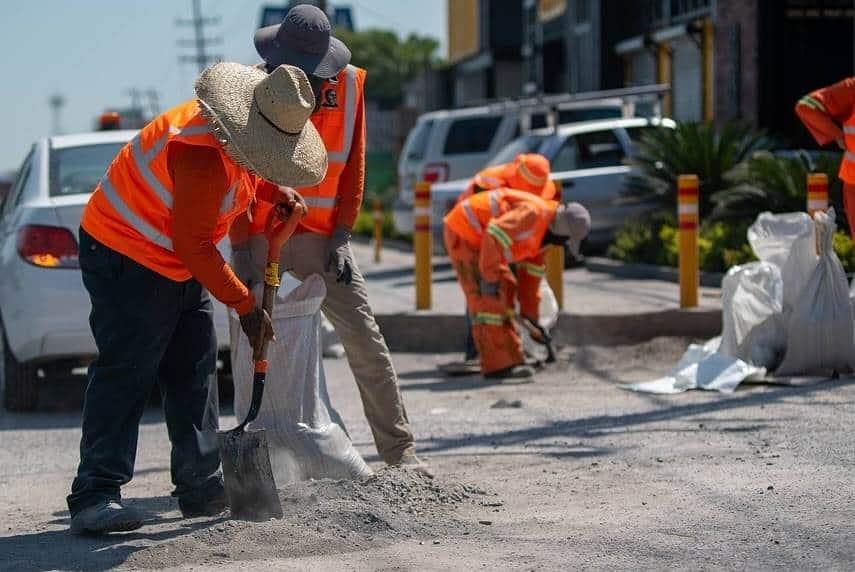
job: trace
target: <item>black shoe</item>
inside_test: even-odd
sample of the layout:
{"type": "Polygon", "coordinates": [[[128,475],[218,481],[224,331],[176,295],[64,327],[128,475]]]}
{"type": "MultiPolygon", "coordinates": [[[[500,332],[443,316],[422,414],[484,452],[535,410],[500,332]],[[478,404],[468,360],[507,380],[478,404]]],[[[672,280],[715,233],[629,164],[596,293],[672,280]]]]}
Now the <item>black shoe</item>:
{"type": "Polygon", "coordinates": [[[511,367],[485,374],[484,377],[488,379],[527,379],[531,378],[535,375],[535,371],[531,366],[525,365],[516,365],[511,367]]]}
{"type": "Polygon", "coordinates": [[[184,518],[195,518],[207,516],[215,516],[220,514],[228,508],[228,499],[222,483],[219,483],[219,487],[215,487],[213,491],[210,491],[205,494],[190,494],[179,498],[179,507],[184,518]]]}
{"type": "Polygon", "coordinates": [[[71,531],[76,534],[103,534],[115,532],[123,532],[135,530],[142,526],[144,519],[143,514],[137,509],[124,506],[120,501],[112,500],[106,500],[97,505],[86,508],[74,515],[71,520],[71,531]]]}

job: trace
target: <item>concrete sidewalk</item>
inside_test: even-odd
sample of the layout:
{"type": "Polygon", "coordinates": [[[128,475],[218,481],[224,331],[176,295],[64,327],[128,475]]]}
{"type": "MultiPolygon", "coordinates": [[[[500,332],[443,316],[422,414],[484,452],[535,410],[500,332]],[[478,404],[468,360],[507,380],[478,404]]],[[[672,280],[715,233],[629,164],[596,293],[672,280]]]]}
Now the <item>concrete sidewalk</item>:
{"type": "MultiPolygon", "coordinates": [[[[711,337],[721,331],[720,289],[701,288],[700,308],[690,311],[679,311],[679,286],[669,281],[621,278],[580,268],[564,271],[565,307],[559,322],[557,340],[561,343],[584,343],[607,344],[641,341],[664,335],[698,337],[711,337]]],[[[353,249],[359,265],[368,283],[370,301],[391,347],[396,351],[453,351],[460,346],[460,337],[466,332],[463,321],[464,299],[447,256],[433,257],[432,292],[433,308],[429,311],[416,311],[412,253],[384,248],[380,264],[373,261],[373,247],[366,243],[354,243],[353,249]]]]}

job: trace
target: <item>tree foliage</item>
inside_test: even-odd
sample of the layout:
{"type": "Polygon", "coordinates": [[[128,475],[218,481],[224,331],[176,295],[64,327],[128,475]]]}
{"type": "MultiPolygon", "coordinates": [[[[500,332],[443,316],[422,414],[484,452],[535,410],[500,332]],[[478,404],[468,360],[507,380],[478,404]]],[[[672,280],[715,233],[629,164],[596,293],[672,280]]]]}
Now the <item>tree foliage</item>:
{"type": "Polygon", "coordinates": [[[438,62],[437,51],[440,45],[435,38],[411,34],[402,41],[393,30],[368,29],[354,32],[341,31],[336,34],[348,47],[352,53],[352,64],[367,70],[366,97],[379,102],[385,106],[392,107],[402,102],[404,86],[426,68],[438,62]]]}

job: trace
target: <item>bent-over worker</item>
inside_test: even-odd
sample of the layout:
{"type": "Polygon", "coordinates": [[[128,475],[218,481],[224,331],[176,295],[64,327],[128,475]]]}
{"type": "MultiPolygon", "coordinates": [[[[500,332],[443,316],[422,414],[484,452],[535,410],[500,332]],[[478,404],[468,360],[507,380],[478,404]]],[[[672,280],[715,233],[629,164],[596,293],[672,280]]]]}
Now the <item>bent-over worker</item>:
{"type": "Polygon", "coordinates": [[[227,506],[218,453],[199,450],[194,426],[200,428],[216,369],[217,346],[208,291],[239,314],[241,325],[256,350],[273,333],[270,317],[257,308],[252,294],[225,263],[215,246],[255,197],[294,209],[296,197],[279,190],[276,185],[311,186],[323,178],[328,163],[322,139],[308,119],[315,103],[308,79],[300,69],[283,65],[269,73],[236,63],[219,63],[202,72],[195,85],[197,98],[176,106],[151,121],[118,153],[84,210],[80,232],[80,262],[84,284],[93,303],[90,320],[99,355],[90,367],[84,405],[79,467],[68,499],[73,531],[99,533],[137,529],[143,522],[139,511],[122,503],[120,489],[133,475],[140,419],[152,387],[159,383],[171,445],[171,475],[181,512],[186,518],[220,513],[227,506]]]}
{"type": "Polygon", "coordinates": [[[832,85],[812,92],[798,100],[795,109],[796,113],[818,143],[823,146],[834,142],[844,153],[838,174],[843,183],[843,201],[851,235],[855,239],[855,77],[850,77],[832,85]]]}
{"type": "MultiPolygon", "coordinates": [[[[578,202],[564,205],[554,201],[545,200],[531,193],[502,188],[476,194],[457,204],[444,219],[444,234],[445,246],[465,295],[472,325],[472,333],[480,358],[482,375],[489,378],[527,378],[533,375],[533,370],[524,364],[522,344],[515,326],[514,294],[516,280],[509,268],[510,264],[531,258],[547,246],[582,241],[590,230],[590,214],[578,202]]],[[[521,308],[522,318],[537,321],[536,308],[521,308]]]]}
{"type": "MultiPolygon", "coordinates": [[[[349,65],[351,53],[341,41],[330,35],[330,23],[322,10],[310,5],[297,5],[289,11],[283,23],[257,30],[254,43],[268,70],[282,64],[294,65],[306,71],[315,92],[316,105],[310,119],[320,133],[329,155],[329,170],[320,184],[296,185],[308,208],[308,213],[281,254],[280,268],[302,280],[313,273],[323,276],[327,290],[322,309],[339,336],[354,376],[378,452],[388,465],[405,465],[428,474],[430,470],[416,455],[414,441],[389,350],[369,304],[365,280],[354,260],[350,245],[351,230],[361,207],[364,190],[366,126],[364,99],[365,70],[349,65]]],[[[252,209],[253,222],[237,224],[231,235],[236,273],[249,282],[260,282],[266,251],[266,241],[261,225],[265,219],[265,204],[252,209]]]]}

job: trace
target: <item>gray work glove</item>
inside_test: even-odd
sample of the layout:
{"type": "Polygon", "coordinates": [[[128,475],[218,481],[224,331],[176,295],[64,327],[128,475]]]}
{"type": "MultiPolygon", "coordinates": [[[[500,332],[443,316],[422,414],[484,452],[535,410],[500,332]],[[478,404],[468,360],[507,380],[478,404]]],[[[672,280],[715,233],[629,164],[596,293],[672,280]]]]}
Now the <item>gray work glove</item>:
{"type": "Polygon", "coordinates": [[[253,360],[257,361],[261,359],[261,352],[263,345],[263,341],[274,340],[274,331],[272,321],[269,315],[262,308],[256,307],[249,312],[239,318],[241,327],[243,331],[247,336],[253,351],[253,360]]]}
{"type": "Polygon", "coordinates": [[[485,280],[481,279],[480,284],[480,291],[482,296],[499,297],[499,292],[500,282],[489,282],[485,280]]]}
{"type": "Polygon", "coordinates": [[[351,236],[351,232],[342,228],[336,228],[332,236],[329,241],[327,251],[327,259],[325,267],[326,272],[334,271],[336,275],[336,281],[347,285],[351,284],[353,264],[349,243],[351,236]]]}
{"type": "Polygon", "coordinates": [[[231,264],[232,268],[235,274],[246,286],[249,290],[253,290],[256,285],[262,282],[262,270],[254,263],[251,251],[247,245],[242,245],[232,250],[231,264]]]}

